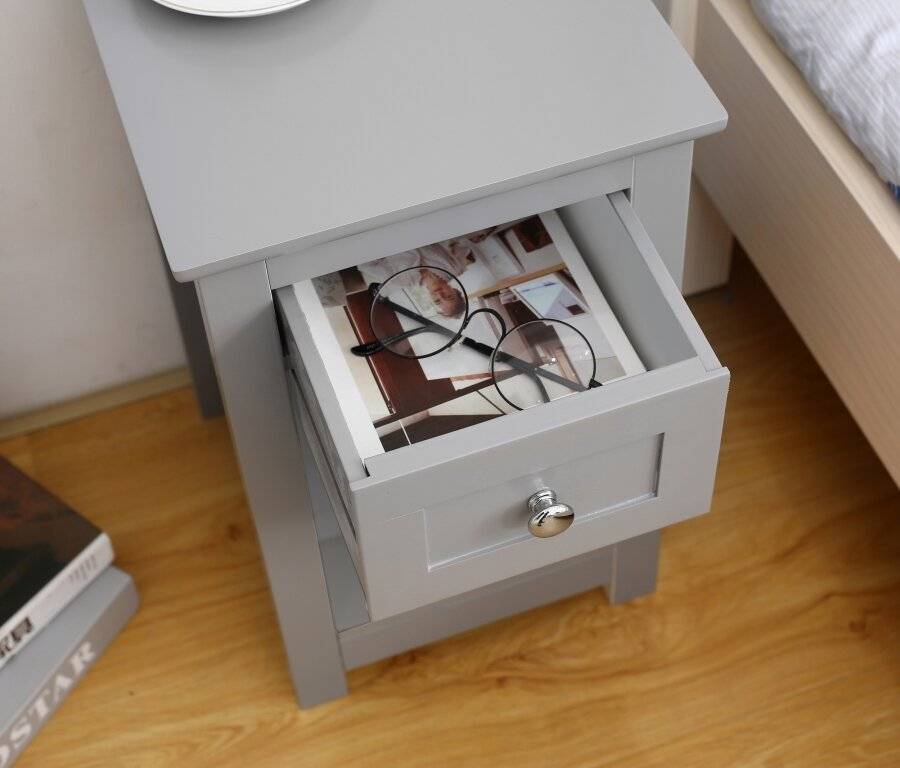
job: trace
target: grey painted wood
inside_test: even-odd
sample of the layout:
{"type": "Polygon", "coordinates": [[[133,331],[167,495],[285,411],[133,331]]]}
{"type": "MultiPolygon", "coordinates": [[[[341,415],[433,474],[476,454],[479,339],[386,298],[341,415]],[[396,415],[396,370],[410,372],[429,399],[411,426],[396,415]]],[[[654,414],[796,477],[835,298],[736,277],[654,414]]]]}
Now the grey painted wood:
{"type": "MultiPolygon", "coordinates": [[[[624,193],[612,193],[608,198],[655,282],[665,301],[695,353],[706,369],[712,371],[720,368],[721,364],[677,287],[636,211],[624,193]]],[[[641,312],[639,304],[638,309],[633,311],[641,312]]]]}
{"type": "Polygon", "coordinates": [[[325,489],[319,469],[313,458],[310,443],[298,435],[303,448],[304,466],[314,514],[315,527],[332,616],[332,622],[335,632],[369,622],[364,592],[344,538],[336,520],[330,499],[325,489]]]}
{"type": "Polygon", "coordinates": [[[624,159],[446,208],[411,219],[389,224],[311,247],[299,252],[272,258],[267,261],[271,283],[275,288],[321,274],[436,242],[529,215],[546,211],[600,195],[631,188],[633,181],[634,159],[629,157],[624,159]]]}
{"type": "Polygon", "coordinates": [[[352,545],[362,550],[360,575],[364,578],[374,618],[380,619],[434,600],[491,583],[495,579],[534,568],[707,511],[717,456],[728,376],[725,368],[709,374],[696,358],[643,377],[627,398],[579,423],[556,423],[559,417],[546,413],[538,449],[500,443],[472,450],[480,442],[468,429],[467,447],[453,463],[432,464],[428,456],[422,461],[426,467],[378,481],[369,480],[365,509],[358,509],[352,545]],[[524,499],[544,484],[556,488],[580,513],[578,535],[539,542],[526,535],[524,499]],[[657,439],[666,441],[665,457],[651,449],[657,439]],[[673,491],[662,496],[659,482],[673,491]],[[667,380],[665,386],[654,386],[656,378],[667,380]],[[448,540],[439,538],[461,526],[448,540]],[[518,521],[522,535],[511,533],[518,521]]]}
{"type": "Polygon", "coordinates": [[[635,212],[645,228],[678,287],[682,289],[683,281],[687,217],[690,199],[691,169],[693,142],[689,141],[641,154],[635,158],[633,186],[631,200],[635,212]]]}
{"type": "Polygon", "coordinates": [[[292,421],[274,306],[264,263],[258,263],[199,280],[198,288],[204,319],[248,500],[251,508],[284,641],[293,682],[303,707],[345,694],[346,689],[339,647],[329,605],[306,480],[301,446],[292,421]]]}
{"type": "Polygon", "coordinates": [[[428,505],[424,512],[428,569],[433,570],[461,566],[474,557],[491,557],[495,551],[533,540],[526,524],[530,514],[524,500],[546,486],[557,490],[562,500],[576,511],[575,536],[582,537],[581,526],[588,525],[593,518],[613,514],[655,497],[657,493],[662,443],[661,435],[655,434],[608,449],[595,452],[591,446],[587,455],[573,460],[565,458],[562,463],[523,477],[491,485],[473,493],[428,505]]]}
{"type": "Polygon", "coordinates": [[[371,477],[353,484],[353,497],[359,524],[365,513],[369,522],[382,522],[406,514],[408,510],[440,503],[479,491],[493,484],[516,478],[529,470],[566,463],[621,444],[612,437],[628,437],[637,440],[648,435],[649,417],[641,417],[641,409],[655,407],[651,403],[715,378],[694,359],[673,365],[525,411],[513,413],[411,446],[399,448],[369,460],[371,477]],[[597,422],[627,410],[631,420],[615,433],[598,431],[597,422]],[[394,492],[402,494],[403,504],[382,504],[394,492]]]}
{"type": "Polygon", "coordinates": [[[560,5],[539,0],[520,0],[512,13],[507,0],[420,0],[412,13],[408,0],[311,2],[288,13],[252,20],[215,21],[175,13],[145,0],[85,0],[85,6],[172,270],[181,281],[301,249],[329,240],[711,133],[725,125],[725,112],[649,0],[581,0],[560,5]]]}
{"type": "Polygon", "coordinates": [[[652,370],[697,355],[708,371],[720,368],[720,363],[687,306],[671,274],[625,194],[614,193],[606,197],[593,198],[561,209],[558,213],[584,256],[585,261],[647,368],[652,370]]]}
{"type": "Polygon", "coordinates": [[[300,390],[298,381],[294,369],[288,369],[286,373],[288,378],[292,409],[295,416],[295,425],[298,437],[304,445],[311,452],[320,484],[328,500],[329,514],[323,515],[318,512],[324,507],[313,503],[320,539],[330,535],[320,524],[320,519],[324,517],[334,521],[334,533],[343,537],[346,542],[351,560],[356,568],[360,568],[359,552],[356,539],[356,532],[331,471],[331,465],[326,457],[321,434],[316,428],[309,412],[309,407],[300,390]]]}
{"type": "Polygon", "coordinates": [[[341,631],[369,623],[369,617],[364,592],[358,574],[350,557],[346,542],[342,536],[338,535],[320,541],[320,548],[330,601],[336,630],[341,631]]]}
{"type": "Polygon", "coordinates": [[[621,604],[651,593],[655,590],[658,570],[658,557],[662,531],[656,530],[615,544],[610,582],[607,587],[607,594],[611,604],[621,604]]]}
{"type": "Polygon", "coordinates": [[[431,642],[608,584],[611,578],[613,551],[610,547],[540,569],[515,578],[500,581],[478,590],[414,610],[383,621],[366,624],[341,632],[340,641],[347,669],[359,667],[431,642]]]}
{"type": "Polygon", "coordinates": [[[304,463],[325,579],[335,630],[340,631],[370,622],[365,595],[358,573],[358,556],[355,544],[355,532],[339,519],[346,518],[342,503],[333,486],[319,441],[312,431],[312,422],[292,372],[288,371],[289,388],[298,439],[303,447],[304,463]],[[307,435],[315,436],[307,439],[307,435]]]}
{"type": "Polygon", "coordinates": [[[275,291],[275,300],[288,336],[287,343],[288,353],[298,380],[298,386],[306,390],[304,397],[309,409],[311,418],[330,464],[333,477],[344,504],[352,513],[351,482],[365,479],[367,474],[364,464],[356,449],[349,427],[343,417],[339,402],[328,375],[325,364],[314,343],[311,330],[302,311],[292,286],[286,286],[275,291]]]}
{"type": "MultiPolygon", "coordinates": [[[[334,514],[331,513],[332,502],[327,491],[318,463],[314,456],[313,441],[300,438],[300,443],[303,450],[304,464],[303,468],[307,479],[307,486],[310,498],[317,539],[321,543],[330,538],[341,538],[343,534],[334,514]]],[[[291,402],[295,416],[295,426],[299,438],[306,434],[300,426],[300,421],[294,399],[294,391],[291,391],[291,402]]]]}
{"type": "Polygon", "coordinates": [[[535,439],[517,440],[484,451],[476,449],[454,461],[371,485],[357,494],[357,530],[370,616],[377,620],[654,530],[703,513],[709,509],[728,383],[728,371],[720,369],[653,397],[592,415],[535,439]],[[481,507],[484,517],[517,514],[524,534],[528,517],[525,502],[537,487],[552,487],[565,502],[572,499],[577,512],[572,530],[551,539],[519,538],[489,541],[444,563],[430,560],[434,535],[428,525],[429,514],[452,514],[455,505],[478,504],[483,497],[469,489],[476,484],[495,491],[483,494],[485,501],[499,505],[481,507]],[[630,463],[634,456],[631,444],[662,435],[656,487],[647,494],[606,500],[598,483],[613,477],[653,469],[642,465],[636,469],[630,463]],[[383,509],[395,509],[397,516],[384,520],[383,509]],[[511,501],[518,493],[519,507],[511,501]]]}
{"type": "Polygon", "coordinates": [[[412,6],[403,0],[323,0],[271,18],[224,22],[188,17],[140,0],[84,0],[172,271],[179,280],[198,279],[203,315],[296,686],[304,706],[345,693],[342,656],[354,666],[595,585],[606,583],[615,602],[654,588],[659,527],[706,510],[711,494],[728,379],[665,270],[681,281],[691,141],[724,126],[725,113],[649,0],[582,0],[562,5],[522,0],[511,14],[504,0],[424,0],[412,6]],[[345,426],[327,376],[286,290],[279,292],[297,385],[288,389],[271,292],[300,279],[552,207],[564,208],[595,273],[652,371],[644,376],[482,425],[363,463],[345,426]],[[551,483],[581,508],[574,535],[539,542],[516,533],[516,497],[551,483]]]}
{"type": "Polygon", "coordinates": [[[661,15],[665,18],[669,18],[670,13],[671,9],[672,0],[653,0],[654,3],[661,15]]]}
{"type": "Polygon", "coordinates": [[[220,416],[225,412],[216,377],[214,365],[207,341],[195,286],[177,282],[167,267],[166,272],[193,383],[195,394],[201,414],[206,419],[220,416]]]}
{"type": "Polygon", "coordinates": [[[167,278],[181,334],[198,404],[202,417],[206,419],[222,415],[224,408],[216,377],[214,365],[207,341],[195,285],[178,283],[168,268],[163,248],[157,231],[156,235],[166,272],[167,278]]]}

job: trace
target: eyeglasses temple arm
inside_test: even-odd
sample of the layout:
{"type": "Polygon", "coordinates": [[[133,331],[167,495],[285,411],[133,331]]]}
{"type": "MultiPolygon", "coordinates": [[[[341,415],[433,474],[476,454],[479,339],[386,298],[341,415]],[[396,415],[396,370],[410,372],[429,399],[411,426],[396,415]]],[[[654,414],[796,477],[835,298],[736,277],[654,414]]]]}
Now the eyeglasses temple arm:
{"type": "Polygon", "coordinates": [[[548,392],[540,377],[533,370],[531,373],[534,383],[538,389],[541,395],[543,403],[549,403],[551,400],[548,392]]]}
{"type": "MultiPolygon", "coordinates": [[[[585,391],[586,387],[538,366],[506,353],[498,352],[497,359],[526,374],[538,376],[566,387],[574,391],[585,391]]],[[[433,321],[386,298],[382,297],[376,300],[384,304],[390,309],[401,315],[421,323],[430,329],[448,336],[456,336],[455,332],[433,321]]],[[[494,354],[494,348],[463,335],[460,340],[461,344],[489,357],[494,354]]]]}
{"type": "Polygon", "coordinates": [[[397,334],[384,340],[375,340],[358,345],[351,348],[350,352],[356,356],[363,357],[369,357],[391,345],[429,329],[425,327],[421,326],[397,334]]]}

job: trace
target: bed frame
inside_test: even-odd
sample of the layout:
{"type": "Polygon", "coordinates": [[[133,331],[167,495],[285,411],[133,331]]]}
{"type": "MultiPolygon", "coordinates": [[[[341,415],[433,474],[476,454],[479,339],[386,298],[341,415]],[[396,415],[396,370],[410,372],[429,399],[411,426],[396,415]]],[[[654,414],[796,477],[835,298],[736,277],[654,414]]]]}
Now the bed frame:
{"type": "Polygon", "coordinates": [[[900,485],[900,208],[878,176],[827,113],[798,72],[755,17],[747,0],[704,0],[698,4],[694,44],[696,62],[729,113],[728,130],[698,143],[695,154],[695,174],[824,370],[895,481],[900,485]]]}

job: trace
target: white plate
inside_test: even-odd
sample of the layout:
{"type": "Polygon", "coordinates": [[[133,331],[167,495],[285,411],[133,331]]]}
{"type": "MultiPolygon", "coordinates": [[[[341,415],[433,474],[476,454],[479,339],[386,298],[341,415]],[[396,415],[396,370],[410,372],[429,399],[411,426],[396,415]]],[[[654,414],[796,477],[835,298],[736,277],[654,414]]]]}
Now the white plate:
{"type": "Polygon", "coordinates": [[[308,2],[308,0],[183,0],[179,2],[172,0],[153,0],[161,5],[183,12],[198,15],[225,17],[247,17],[271,14],[286,10],[308,2]]]}

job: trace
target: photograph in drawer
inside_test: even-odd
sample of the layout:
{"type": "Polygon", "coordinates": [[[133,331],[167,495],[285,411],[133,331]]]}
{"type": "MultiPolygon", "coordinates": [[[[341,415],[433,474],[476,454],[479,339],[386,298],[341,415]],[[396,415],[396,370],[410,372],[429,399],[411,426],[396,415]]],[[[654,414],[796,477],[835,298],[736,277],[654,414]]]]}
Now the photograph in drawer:
{"type": "Polygon", "coordinates": [[[384,452],[415,443],[645,371],[643,365],[556,212],[548,212],[382,258],[313,279],[312,290],[297,291],[308,317],[318,317],[330,332],[317,334],[317,344],[332,344],[327,357],[346,366],[342,398],[363,401],[356,409],[356,429],[374,433],[369,443],[384,452]]]}

